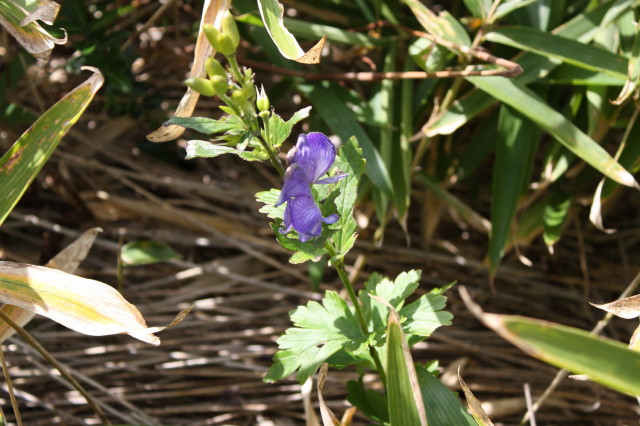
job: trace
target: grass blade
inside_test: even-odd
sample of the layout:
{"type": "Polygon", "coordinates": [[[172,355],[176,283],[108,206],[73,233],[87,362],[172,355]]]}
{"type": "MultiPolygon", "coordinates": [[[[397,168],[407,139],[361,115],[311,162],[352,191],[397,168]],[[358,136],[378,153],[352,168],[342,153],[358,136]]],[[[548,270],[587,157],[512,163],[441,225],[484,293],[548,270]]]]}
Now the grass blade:
{"type": "Polygon", "coordinates": [[[93,98],[98,89],[102,86],[104,79],[97,69],[91,69],[94,73],[91,77],[77,87],[45,112],[13,145],[0,160],[0,188],[2,188],[2,197],[0,197],[0,224],[2,224],[51,155],[61,139],[79,118],[93,98]]]}

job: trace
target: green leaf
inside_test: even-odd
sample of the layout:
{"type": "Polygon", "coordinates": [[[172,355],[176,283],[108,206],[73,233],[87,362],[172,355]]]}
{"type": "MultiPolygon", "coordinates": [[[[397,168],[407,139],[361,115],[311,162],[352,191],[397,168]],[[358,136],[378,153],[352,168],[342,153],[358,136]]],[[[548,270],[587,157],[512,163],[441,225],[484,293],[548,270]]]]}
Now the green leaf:
{"type": "Polygon", "coordinates": [[[487,40],[511,46],[520,49],[538,54],[548,58],[554,58],[569,64],[596,71],[619,78],[625,78],[627,73],[627,59],[603,49],[582,43],[578,41],[559,36],[528,27],[502,27],[494,30],[487,34],[487,40]]]}
{"type": "Polygon", "coordinates": [[[437,15],[417,0],[403,0],[409,6],[419,22],[425,28],[428,33],[458,45],[471,46],[471,41],[463,25],[459,22],[448,12],[444,10],[437,15]]]}
{"type": "Polygon", "coordinates": [[[506,106],[502,106],[499,120],[496,156],[492,183],[491,226],[488,254],[491,272],[494,273],[499,264],[509,237],[519,198],[525,188],[534,157],[535,149],[539,141],[539,133],[536,127],[532,122],[506,106]]]}
{"type": "MultiPolygon", "coordinates": [[[[570,39],[574,39],[586,44],[592,40],[599,26],[606,26],[631,7],[633,0],[612,0],[601,4],[591,11],[578,15],[554,30],[552,34],[570,39]]],[[[496,102],[490,95],[482,92],[472,91],[454,103],[450,109],[434,122],[423,128],[423,132],[428,136],[433,136],[439,134],[450,134],[496,102]]],[[[527,84],[545,77],[549,72],[561,64],[560,60],[548,58],[527,52],[518,59],[518,63],[524,69],[524,73],[514,79],[519,83],[527,84]]]]}
{"type": "Polygon", "coordinates": [[[545,206],[542,220],[544,225],[543,236],[546,245],[549,247],[553,246],[560,238],[563,229],[569,214],[572,198],[570,193],[557,191],[552,194],[545,206]]]}
{"type": "Polygon", "coordinates": [[[632,175],[621,166],[599,145],[564,116],[550,107],[547,103],[531,90],[520,83],[503,77],[469,77],[468,79],[475,85],[492,96],[510,106],[535,123],[550,134],[571,151],[609,178],[624,185],[634,187],[638,185],[632,175]]]}
{"type": "Polygon", "coordinates": [[[274,42],[282,55],[288,59],[307,64],[320,63],[320,56],[326,40],[326,35],[313,47],[309,51],[305,53],[299,45],[295,38],[285,27],[283,21],[284,8],[277,0],[258,0],[258,4],[261,16],[267,30],[271,38],[274,42]]]}
{"type": "Polygon", "coordinates": [[[355,137],[351,137],[341,148],[336,159],[335,164],[336,168],[342,172],[348,175],[340,181],[337,189],[338,193],[334,201],[339,215],[339,220],[331,228],[338,231],[332,236],[337,257],[343,257],[351,248],[355,242],[357,225],[353,216],[354,205],[356,200],[359,181],[365,169],[365,162],[362,156],[362,149],[359,148],[358,141],[355,137]]]}
{"type": "Polygon", "coordinates": [[[259,212],[266,214],[269,218],[274,219],[283,219],[286,204],[283,204],[277,207],[274,206],[280,196],[281,190],[277,189],[270,189],[272,190],[256,193],[256,200],[261,203],[264,203],[265,205],[259,209],[259,212]]]}
{"type": "Polygon", "coordinates": [[[293,264],[303,263],[309,260],[316,262],[326,253],[323,247],[324,243],[331,233],[324,232],[322,236],[311,241],[303,242],[296,238],[297,239],[290,238],[280,232],[280,226],[276,223],[270,223],[277,240],[284,249],[296,252],[290,257],[289,262],[293,264]]]}
{"type": "Polygon", "coordinates": [[[121,259],[125,266],[136,266],[157,263],[173,259],[177,259],[181,256],[169,246],[162,243],[151,241],[132,241],[122,246],[120,253],[121,259]]]}
{"type": "Polygon", "coordinates": [[[59,101],[48,110],[26,131],[22,135],[4,155],[0,160],[0,188],[3,188],[3,195],[0,199],[0,224],[2,224],[56,148],[61,139],[77,121],[102,85],[104,80],[98,69],[91,69],[94,74],[59,101]]]}
{"type": "Polygon", "coordinates": [[[419,386],[417,376],[405,337],[396,312],[392,310],[388,323],[386,344],[387,348],[386,368],[387,384],[387,397],[390,425],[427,425],[425,408],[419,390],[414,388],[419,386]]]}
{"type": "Polygon", "coordinates": [[[274,113],[273,112],[269,118],[269,138],[265,133],[263,129],[262,133],[265,138],[273,148],[279,148],[284,141],[290,136],[293,126],[302,120],[308,117],[312,106],[309,106],[297,111],[286,123],[281,117],[274,113]]]}
{"type": "Polygon", "coordinates": [[[491,0],[464,0],[464,4],[474,17],[484,19],[488,16],[488,13],[491,7],[491,0]]]}
{"type": "Polygon", "coordinates": [[[511,1],[504,2],[499,5],[494,15],[494,20],[496,20],[504,17],[516,10],[522,7],[527,6],[532,3],[534,3],[541,0],[509,0],[511,1]]]}
{"type": "Polygon", "coordinates": [[[346,385],[347,393],[348,391],[347,401],[373,420],[385,425],[389,425],[389,419],[388,406],[386,398],[382,393],[372,389],[365,388],[362,377],[357,381],[348,381],[346,385]]]}
{"type": "Polygon", "coordinates": [[[416,368],[422,396],[425,407],[428,407],[427,416],[429,424],[436,425],[476,426],[478,425],[454,393],[450,390],[422,365],[416,363],[416,368]]]}
{"type": "Polygon", "coordinates": [[[451,325],[452,314],[445,310],[447,298],[441,294],[454,284],[452,283],[443,287],[434,289],[398,311],[403,320],[403,330],[409,337],[411,344],[424,339],[432,334],[438,327],[451,325]]]}
{"type": "Polygon", "coordinates": [[[178,117],[174,116],[164,124],[167,125],[177,125],[197,131],[201,133],[209,135],[227,132],[233,130],[242,130],[245,128],[237,116],[226,116],[220,119],[214,119],[203,117],[178,117]]]}
{"type": "Polygon", "coordinates": [[[237,153],[236,148],[222,145],[214,144],[210,142],[201,140],[189,140],[186,150],[186,159],[191,159],[199,157],[210,158],[216,157],[223,154],[232,153],[237,153]]]}
{"type": "Polygon", "coordinates": [[[536,319],[517,316],[489,314],[483,312],[482,317],[484,323],[508,341],[530,355],[555,366],[566,369],[575,374],[586,374],[594,381],[621,392],[633,395],[640,395],[640,353],[630,350],[622,343],[575,328],[536,319]]]}
{"type": "Polygon", "coordinates": [[[304,383],[308,377],[314,374],[321,364],[338,351],[343,350],[356,354],[367,348],[367,339],[361,332],[357,321],[352,311],[336,292],[327,291],[321,303],[313,301],[292,311],[290,317],[295,326],[286,330],[285,334],[278,339],[279,350],[274,357],[275,364],[271,366],[263,380],[267,382],[271,382],[282,379],[297,371],[297,379],[300,383],[304,383]]]}
{"type": "Polygon", "coordinates": [[[393,196],[393,189],[388,170],[377,149],[367,134],[357,121],[350,109],[339,99],[334,96],[333,91],[334,84],[324,83],[313,84],[301,83],[296,86],[309,100],[322,118],[332,130],[345,141],[354,135],[363,151],[366,162],[366,174],[377,188],[388,196],[393,196]]]}

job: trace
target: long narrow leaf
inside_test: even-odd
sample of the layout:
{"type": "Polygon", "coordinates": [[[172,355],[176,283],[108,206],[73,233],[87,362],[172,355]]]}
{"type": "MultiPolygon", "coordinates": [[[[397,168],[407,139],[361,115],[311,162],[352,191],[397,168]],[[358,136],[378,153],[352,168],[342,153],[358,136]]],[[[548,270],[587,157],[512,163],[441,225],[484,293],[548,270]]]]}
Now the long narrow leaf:
{"type": "Polygon", "coordinates": [[[79,118],[105,80],[97,69],[92,69],[93,75],[45,112],[14,144],[4,155],[0,160],[0,223],[1,225],[54,151],[61,139],[79,118]]]}
{"type": "Polygon", "coordinates": [[[501,77],[469,77],[470,81],[485,92],[515,109],[535,123],[550,134],[566,147],[606,176],[617,182],[630,187],[637,187],[637,183],[631,174],[618,163],[599,145],[564,116],[553,109],[532,91],[520,83],[501,77]]]}

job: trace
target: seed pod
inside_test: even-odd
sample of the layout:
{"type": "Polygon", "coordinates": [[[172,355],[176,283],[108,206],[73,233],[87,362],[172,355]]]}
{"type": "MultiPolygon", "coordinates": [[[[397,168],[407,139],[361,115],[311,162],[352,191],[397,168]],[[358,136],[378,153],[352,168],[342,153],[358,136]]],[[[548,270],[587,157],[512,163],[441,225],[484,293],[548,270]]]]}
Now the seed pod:
{"type": "Polygon", "coordinates": [[[226,78],[226,71],[220,62],[212,57],[208,57],[205,62],[205,68],[208,75],[211,80],[216,75],[221,77],[226,78]]]}
{"type": "Polygon", "coordinates": [[[185,80],[185,84],[192,89],[202,95],[211,97],[215,95],[216,93],[212,84],[209,80],[201,78],[190,78],[185,80]]]}

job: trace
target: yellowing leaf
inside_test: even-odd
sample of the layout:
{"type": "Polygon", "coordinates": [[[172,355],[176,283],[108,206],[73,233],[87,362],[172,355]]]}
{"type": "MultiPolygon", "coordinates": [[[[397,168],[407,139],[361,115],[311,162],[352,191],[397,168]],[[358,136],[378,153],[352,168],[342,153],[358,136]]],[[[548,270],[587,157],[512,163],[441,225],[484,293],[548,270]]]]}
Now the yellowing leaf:
{"type": "Polygon", "coordinates": [[[93,280],[79,277],[50,268],[4,261],[0,263],[0,301],[26,309],[47,317],[73,330],[84,334],[97,336],[124,333],[151,344],[157,345],[161,342],[153,333],[161,330],[161,328],[148,328],[138,309],[125,300],[118,291],[106,284],[93,280]]]}
{"type": "Polygon", "coordinates": [[[608,312],[612,313],[612,314],[625,319],[632,319],[640,316],[640,295],[636,295],[634,296],[628,297],[604,304],[599,304],[589,303],[593,306],[608,312]]]}
{"type": "MultiPolygon", "coordinates": [[[[71,274],[75,272],[79,265],[88,253],[95,239],[100,231],[100,228],[93,228],[88,230],[77,239],[61,251],[44,266],[57,269],[71,274]]],[[[35,315],[35,312],[12,305],[3,305],[0,309],[10,316],[12,320],[22,327],[28,323],[35,315]]],[[[15,330],[8,324],[0,319],[0,343],[4,342],[7,338],[14,334],[15,330]]]]}
{"type": "Polygon", "coordinates": [[[46,61],[49,57],[53,48],[57,44],[64,44],[67,40],[66,33],[63,38],[56,38],[51,35],[35,21],[40,20],[47,24],[52,25],[59,11],[60,5],[50,0],[2,0],[0,3],[0,24],[31,54],[38,59],[46,61]]]}
{"type": "Polygon", "coordinates": [[[326,41],[326,34],[309,51],[305,52],[299,45],[294,36],[288,31],[283,22],[284,7],[276,0],[258,0],[258,5],[262,19],[269,34],[283,56],[288,59],[301,63],[308,64],[316,64],[320,62],[320,56],[326,41]]]}
{"type": "MultiPolygon", "coordinates": [[[[207,57],[212,56],[215,52],[208,41],[203,29],[203,24],[210,24],[219,30],[221,26],[221,19],[227,12],[230,6],[230,0],[206,0],[204,4],[202,16],[194,54],[194,61],[188,77],[193,78],[203,77],[205,74],[204,64],[207,57]]],[[[147,139],[152,142],[165,142],[173,140],[179,137],[185,131],[184,127],[177,125],[170,125],[161,127],[147,135],[147,139]]],[[[199,98],[199,94],[188,87],[174,114],[177,117],[191,117],[199,98]]]]}

